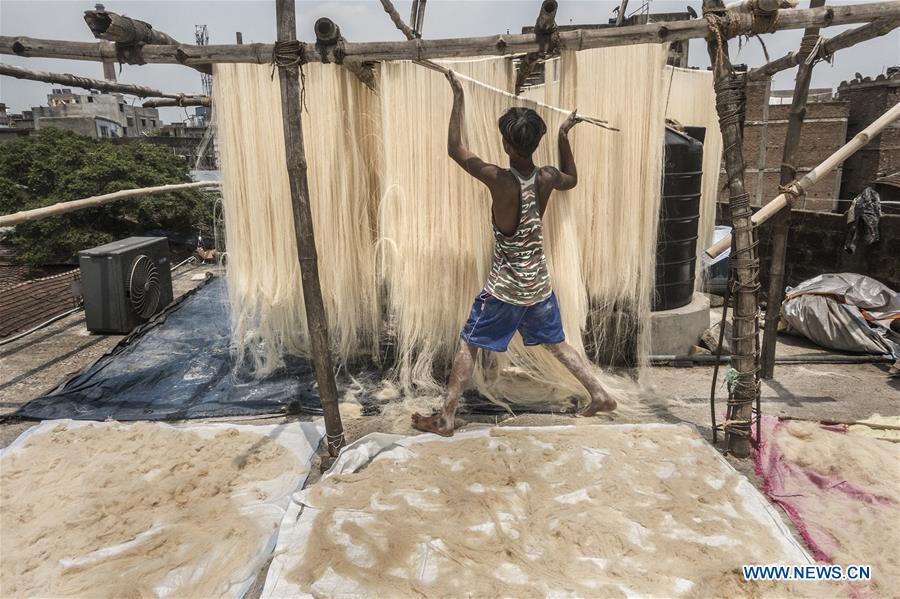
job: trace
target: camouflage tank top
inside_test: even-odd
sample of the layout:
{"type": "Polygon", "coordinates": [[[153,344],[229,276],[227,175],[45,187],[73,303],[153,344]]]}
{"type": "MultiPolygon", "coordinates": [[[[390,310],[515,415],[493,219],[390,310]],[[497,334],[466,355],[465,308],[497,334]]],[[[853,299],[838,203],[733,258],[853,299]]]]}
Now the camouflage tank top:
{"type": "Polygon", "coordinates": [[[533,305],[549,298],[552,290],[544,251],[542,221],[536,187],[537,167],[527,178],[511,168],[520,185],[519,219],[517,229],[513,235],[507,236],[497,228],[496,222],[492,222],[495,242],[492,267],[484,290],[506,303],[517,305],[533,305]]]}

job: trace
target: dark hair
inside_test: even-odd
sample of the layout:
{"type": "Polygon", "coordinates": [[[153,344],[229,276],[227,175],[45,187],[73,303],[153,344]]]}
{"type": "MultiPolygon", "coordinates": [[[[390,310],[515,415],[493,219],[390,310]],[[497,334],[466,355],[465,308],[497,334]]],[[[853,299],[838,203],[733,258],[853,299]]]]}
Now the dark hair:
{"type": "Polygon", "coordinates": [[[518,153],[524,155],[531,155],[536,149],[541,139],[546,132],[546,125],[542,118],[532,109],[521,107],[512,107],[499,118],[498,124],[500,132],[504,140],[518,153]]]}

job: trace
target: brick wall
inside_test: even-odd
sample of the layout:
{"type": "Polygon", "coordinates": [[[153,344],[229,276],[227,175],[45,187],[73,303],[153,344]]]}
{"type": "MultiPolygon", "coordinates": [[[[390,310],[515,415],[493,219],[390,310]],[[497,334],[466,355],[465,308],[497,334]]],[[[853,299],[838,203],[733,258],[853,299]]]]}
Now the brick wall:
{"type": "MultiPolygon", "coordinates": [[[[900,125],[896,121],[845,162],[845,174],[840,197],[850,201],[867,185],[880,176],[890,174],[900,169],[900,125]]],[[[900,76],[890,80],[880,76],[874,80],[865,80],[861,82],[844,82],[838,89],[838,97],[851,103],[848,121],[848,138],[855,135],[900,101],[900,76]]]]}
{"type": "Polygon", "coordinates": [[[73,283],[80,279],[80,270],[76,268],[62,274],[31,280],[0,290],[0,338],[27,329],[75,307],[79,304],[73,292],[73,283]]]}
{"type": "MultiPolygon", "coordinates": [[[[750,195],[752,205],[758,207],[766,204],[778,195],[783,147],[790,105],[769,105],[769,98],[771,93],[769,81],[748,83],[744,132],[745,188],[750,195]]],[[[808,172],[845,143],[849,106],[847,101],[808,102],[800,143],[803,150],[800,154],[799,177],[808,172]]],[[[842,172],[839,168],[829,173],[810,188],[800,208],[827,211],[834,210],[839,192],[842,172]]],[[[724,189],[720,194],[719,201],[727,201],[728,192],[724,189]]]]}
{"type": "MultiPolygon", "coordinates": [[[[886,214],[881,217],[879,231],[879,241],[870,247],[860,248],[852,255],[846,254],[843,249],[847,230],[845,214],[800,210],[793,210],[792,214],[785,265],[785,284],[792,286],[823,273],[852,272],[869,276],[900,292],[900,214],[886,214]]],[[[760,273],[762,286],[761,300],[767,292],[771,227],[763,224],[759,229],[760,255],[762,266],[760,273]]],[[[726,210],[720,208],[716,221],[720,224],[731,224],[723,220],[726,210]]]]}

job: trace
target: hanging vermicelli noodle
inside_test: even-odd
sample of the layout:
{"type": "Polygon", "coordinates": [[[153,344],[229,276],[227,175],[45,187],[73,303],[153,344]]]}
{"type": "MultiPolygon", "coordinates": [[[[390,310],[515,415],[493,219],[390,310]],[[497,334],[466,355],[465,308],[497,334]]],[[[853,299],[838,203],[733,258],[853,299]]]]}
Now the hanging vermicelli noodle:
{"type": "MultiPolygon", "coordinates": [[[[489,190],[448,158],[446,144],[452,94],[443,74],[406,62],[387,62],[377,65],[377,97],[342,70],[331,65],[305,65],[308,112],[303,114],[312,206],[323,291],[334,350],[343,362],[358,354],[371,354],[378,341],[391,347],[391,375],[406,395],[439,392],[471,303],[485,281],[493,247],[489,190]]],[[[581,352],[585,333],[597,343],[605,342],[603,327],[587,331],[589,308],[595,323],[627,313],[633,325],[648,315],[652,290],[663,148],[665,44],[566,53],[552,67],[560,76],[531,98],[607,120],[619,133],[582,123],[570,135],[579,175],[578,187],[568,192],[555,192],[544,219],[544,236],[551,278],[560,303],[567,340],[581,352]]],[[[229,256],[229,285],[236,350],[262,376],[278,366],[284,353],[302,353],[307,342],[284,154],[278,81],[271,79],[269,66],[216,65],[216,98],[222,151],[223,189],[229,256]]],[[[507,167],[496,119],[512,105],[535,107],[549,128],[535,155],[536,164],[557,164],[557,129],[566,115],[479,85],[510,90],[515,76],[511,62],[501,58],[445,61],[445,65],[460,73],[466,101],[463,134],[468,148],[487,161],[507,167]]],[[[480,391],[490,398],[520,402],[558,400],[586,393],[578,382],[543,348],[524,348],[518,335],[507,353],[487,355],[480,362],[475,379],[480,391]]],[[[634,327],[626,333],[637,337],[644,356],[648,327],[634,327]]]]}
{"type": "MultiPolygon", "coordinates": [[[[261,377],[282,365],[284,354],[302,354],[307,344],[306,322],[285,157],[279,81],[266,66],[216,63],[215,103],[217,108],[228,258],[228,283],[234,343],[242,364],[261,377]]],[[[379,305],[377,299],[372,248],[374,233],[369,214],[376,197],[375,172],[367,146],[373,142],[373,93],[342,69],[324,65],[306,65],[305,99],[308,110],[303,115],[310,197],[319,261],[319,272],[333,349],[344,362],[359,352],[371,352],[377,342],[379,305]]]]}

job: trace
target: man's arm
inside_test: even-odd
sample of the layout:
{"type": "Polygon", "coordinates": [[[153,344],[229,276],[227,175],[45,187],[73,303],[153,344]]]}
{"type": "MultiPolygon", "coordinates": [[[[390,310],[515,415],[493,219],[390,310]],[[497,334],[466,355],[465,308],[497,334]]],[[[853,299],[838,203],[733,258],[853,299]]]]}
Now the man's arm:
{"type": "Polygon", "coordinates": [[[568,137],[568,132],[573,126],[579,122],[577,110],[572,112],[560,127],[558,135],[558,145],[560,161],[560,169],[552,169],[552,181],[553,189],[560,190],[568,190],[574,188],[577,184],[577,170],[572,151],[568,137]]]}
{"type": "Polygon", "coordinates": [[[461,127],[464,111],[464,94],[461,86],[453,71],[448,71],[447,78],[453,91],[454,98],[450,118],[448,130],[448,155],[467,172],[490,188],[499,180],[500,167],[486,162],[469,150],[462,141],[461,127]]]}

